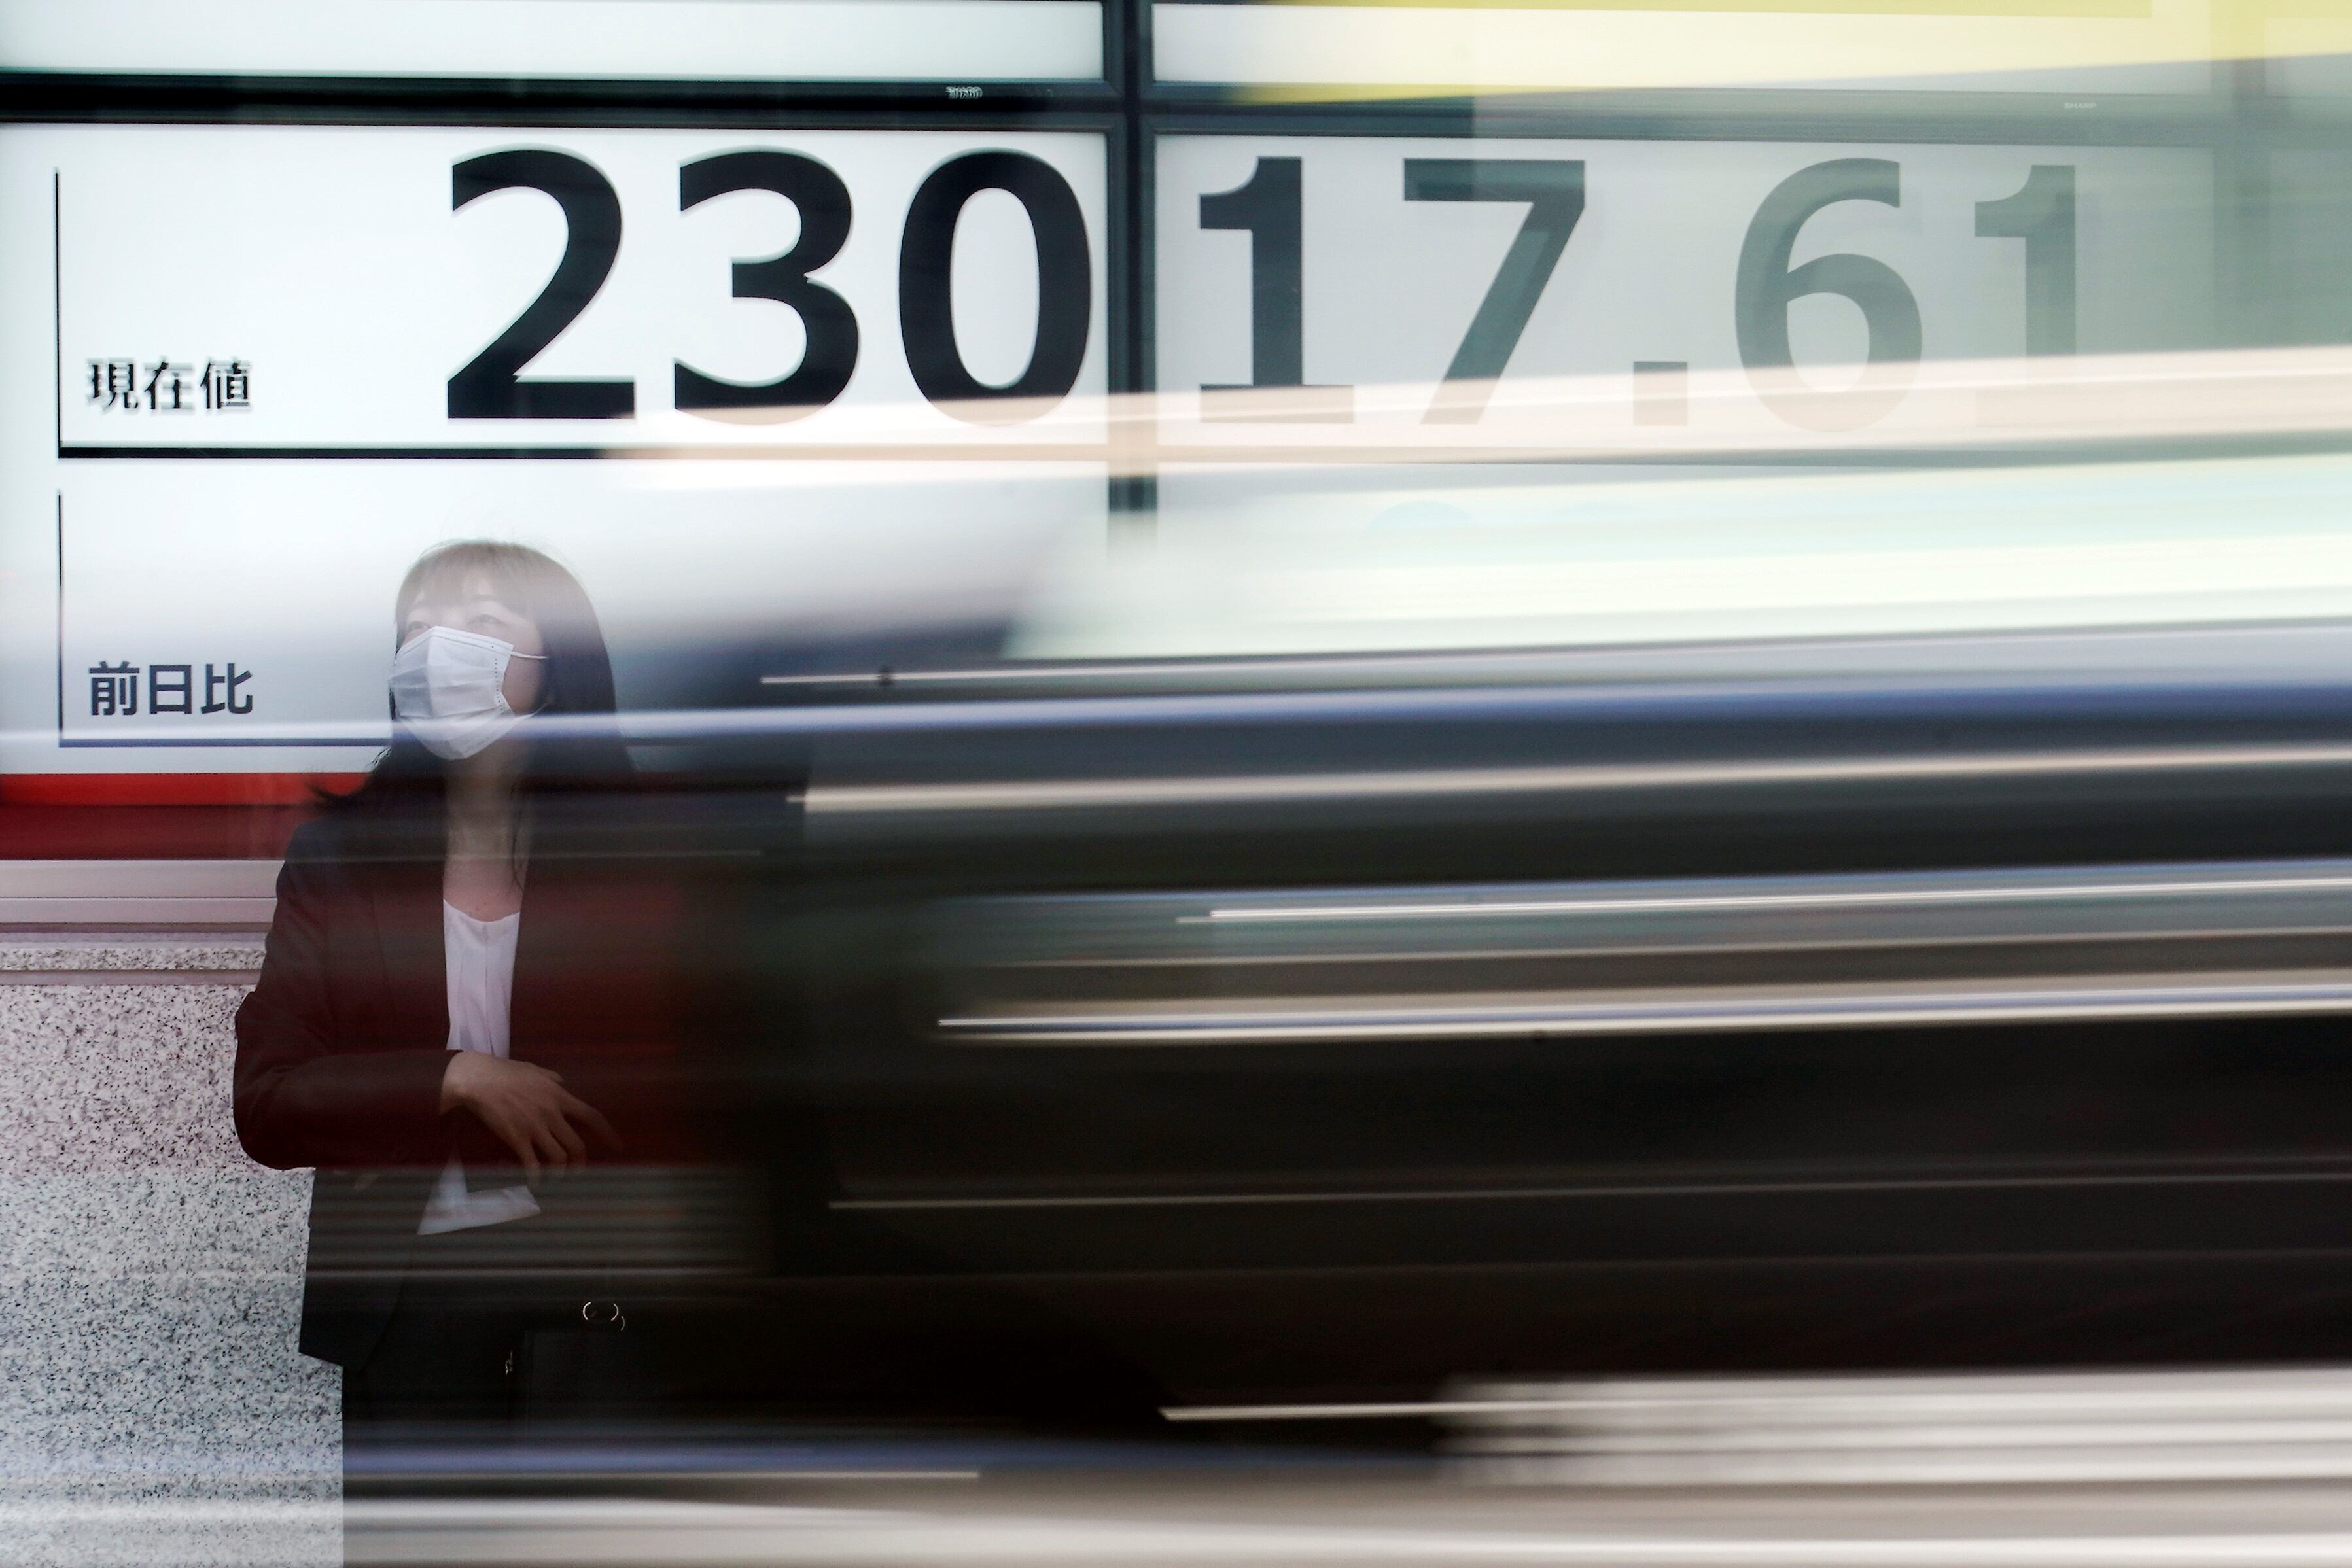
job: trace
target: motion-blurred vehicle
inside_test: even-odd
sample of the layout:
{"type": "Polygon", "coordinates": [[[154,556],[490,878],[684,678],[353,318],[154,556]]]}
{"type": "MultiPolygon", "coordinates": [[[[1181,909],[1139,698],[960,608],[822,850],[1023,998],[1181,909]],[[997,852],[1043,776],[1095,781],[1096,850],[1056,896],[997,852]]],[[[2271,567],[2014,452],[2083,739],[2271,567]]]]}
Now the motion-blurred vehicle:
{"type": "Polygon", "coordinates": [[[1355,475],[1268,514],[1163,523],[1157,549],[1065,568],[1012,612],[994,657],[874,645],[780,653],[740,745],[809,767],[800,853],[770,862],[748,941],[758,978],[748,1128],[771,1162],[779,1239],[763,1301],[787,1353],[772,1375],[808,1401],[936,1400],[1199,1418],[1223,1431],[1412,1440],[1456,1379],[1622,1373],[2210,1362],[2338,1356],[2352,1286],[2344,1205],[2352,1173],[2350,735],[2352,465],[2328,455],[1822,472],[1412,496],[1355,475]]]}

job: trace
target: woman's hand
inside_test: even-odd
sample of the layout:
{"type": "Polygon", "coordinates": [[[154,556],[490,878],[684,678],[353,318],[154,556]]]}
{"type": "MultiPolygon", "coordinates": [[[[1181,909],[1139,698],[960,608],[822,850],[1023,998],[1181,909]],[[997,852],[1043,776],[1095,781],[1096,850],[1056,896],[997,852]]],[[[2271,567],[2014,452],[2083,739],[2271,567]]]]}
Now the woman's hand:
{"type": "Polygon", "coordinates": [[[621,1142],[604,1115],[563,1088],[562,1074],[535,1065],[463,1050],[454,1051],[442,1081],[440,1101],[442,1112],[467,1109],[515,1154],[532,1184],[540,1179],[542,1162],[559,1175],[587,1163],[588,1150],[583,1129],[615,1147],[621,1142]]]}

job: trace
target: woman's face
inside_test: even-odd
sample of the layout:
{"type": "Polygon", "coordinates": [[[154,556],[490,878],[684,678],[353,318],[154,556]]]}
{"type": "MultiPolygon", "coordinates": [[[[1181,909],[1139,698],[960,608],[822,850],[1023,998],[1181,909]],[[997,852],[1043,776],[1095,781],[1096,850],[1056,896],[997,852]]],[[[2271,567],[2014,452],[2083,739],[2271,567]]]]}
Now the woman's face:
{"type": "MultiPolygon", "coordinates": [[[[485,572],[470,572],[454,591],[425,591],[409,606],[399,632],[402,644],[436,625],[498,639],[510,643],[519,654],[544,655],[546,643],[539,623],[499,597],[485,572]]],[[[538,708],[543,686],[543,664],[533,657],[508,661],[502,688],[509,706],[517,714],[530,714],[538,708]]]]}

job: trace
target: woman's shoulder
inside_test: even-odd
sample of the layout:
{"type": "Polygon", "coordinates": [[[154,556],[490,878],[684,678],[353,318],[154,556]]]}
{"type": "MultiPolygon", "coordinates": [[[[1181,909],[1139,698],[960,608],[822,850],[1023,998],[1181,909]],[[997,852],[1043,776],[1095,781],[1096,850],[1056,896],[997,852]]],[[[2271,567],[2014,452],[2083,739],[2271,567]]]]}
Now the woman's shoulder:
{"type": "Polygon", "coordinates": [[[283,852],[288,875],[306,879],[364,876],[369,867],[408,860],[423,852],[423,824],[405,821],[405,815],[359,802],[336,801],[296,828],[283,852]]]}
{"type": "Polygon", "coordinates": [[[349,825],[331,815],[311,819],[297,828],[286,845],[278,883],[278,894],[281,906],[290,901],[309,904],[352,883],[354,859],[349,825]]]}
{"type": "Polygon", "coordinates": [[[347,865],[356,848],[359,826],[348,811],[331,808],[298,826],[287,843],[283,858],[289,868],[325,869],[347,865]]]}

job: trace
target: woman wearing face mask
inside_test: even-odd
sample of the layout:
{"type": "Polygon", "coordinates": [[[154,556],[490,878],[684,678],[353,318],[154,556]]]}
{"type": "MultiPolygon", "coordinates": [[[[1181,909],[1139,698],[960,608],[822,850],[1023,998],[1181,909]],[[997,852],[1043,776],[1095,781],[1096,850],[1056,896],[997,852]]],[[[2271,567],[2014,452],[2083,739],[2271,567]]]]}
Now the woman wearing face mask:
{"type": "Polygon", "coordinates": [[[547,1281],[585,1257],[561,1194],[581,1192],[577,1173],[624,1148],[658,1155],[672,1127],[669,1072],[657,1050],[667,1019],[659,879],[599,853],[631,767],[615,736],[594,722],[615,709],[611,664],[593,610],[572,575],[543,554],[512,544],[470,541],[442,546],[419,559],[399,589],[389,685],[395,738],[362,787],[299,831],[289,849],[263,969],[237,1019],[235,1119],[247,1152],[273,1167],[317,1166],[300,1350],[344,1367],[346,1436],[378,1420],[499,1420],[518,1413],[533,1330],[578,1315],[583,1294],[547,1281]]]}

